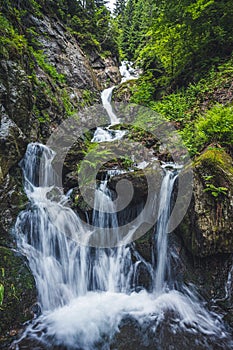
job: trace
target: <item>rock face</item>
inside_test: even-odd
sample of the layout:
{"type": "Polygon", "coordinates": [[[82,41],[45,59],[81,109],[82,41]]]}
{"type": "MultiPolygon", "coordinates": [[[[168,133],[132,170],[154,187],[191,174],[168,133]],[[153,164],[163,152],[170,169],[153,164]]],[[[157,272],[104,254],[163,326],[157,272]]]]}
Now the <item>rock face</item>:
{"type": "Polygon", "coordinates": [[[108,57],[103,59],[95,53],[92,53],[90,58],[91,62],[91,64],[95,72],[98,79],[101,83],[102,88],[106,88],[109,86],[118,84],[121,80],[121,76],[118,68],[119,64],[119,63],[116,58],[108,57]]]}
{"type": "Polygon", "coordinates": [[[1,218],[0,223],[0,245],[10,246],[12,240],[9,236],[9,231],[14,222],[14,220],[25,200],[25,196],[23,195],[21,174],[17,164],[23,156],[26,148],[26,144],[27,140],[26,137],[16,123],[5,114],[2,106],[1,124],[0,127],[0,202],[1,200],[0,209],[0,214],[1,218]]]}
{"type": "Polygon", "coordinates": [[[1,112],[1,116],[7,116],[14,121],[17,126],[26,134],[28,133],[33,121],[31,114],[32,114],[33,103],[32,88],[32,84],[28,76],[29,75],[23,62],[21,62],[10,60],[6,60],[2,59],[0,63],[0,90],[1,112]]]}
{"type": "MultiPolygon", "coordinates": [[[[54,67],[58,73],[64,75],[64,85],[67,85],[70,90],[71,100],[73,94],[74,104],[75,102],[75,98],[80,101],[82,97],[82,90],[87,89],[96,93],[95,97],[98,102],[98,96],[97,96],[100,86],[98,81],[91,67],[89,60],[80,47],[75,37],[70,34],[61,23],[45,16],[39,19],[29,14],[27,26],[34,27],[38,34],[37,39],[40,43],[44,54],[47,58],[48,62],[54,67]]],[[[43,78],[43,72],[39,72],[38,75],[41,73],[43,78]]]]}
{"type": "MultiPolygon", "coordinates": [[[[100,91],[105,87],[119,83],[120,79],[117,60],[113,58],[101,58],[98,53],[92,52],[87,56],[80,47],[76,37],[68,32],[60,22],[45,15],[39,18],[29,13],[25,18],[25,28],[36,32],[36,41],[24,55],[9,58],[3,57],[0,63],[0,226],[0,284],[4,286],[3,299],[0,306],[1,316],[0,331],[2,335],[0,339],[1,345],[5,343],[6,338],[17,334],[24,321],[33,317],[32,307],[36,299],[35,284],[25,261],[15,250],[16,246],[13,237],[10,233],[18,213],[27,204],[27,198],[23,192],[21,171],[18,165],[24,154],[28,143],[34,141],[45,141],[62,121],[88,105],[100,102],[100,91]]],[[[194,163],[194,183],[192,200],[185,218],[170,239],[180,258],[180,263],[177,275],[188,283],[195,283],[200,291],[209,301],[214,298],[218,300],[217,304],[226,314],[226,319],[233,324],[231,309],[233,290],[232,280],[233,228],[232,224],[233,214],[233,172],[232,159],[220,148],[209,148],[194,163]]],[[[67,189],[77,185],[77,164],[83,157],[88,145],[80,138],[68,154],[63,169],[67,189]]],[[[111,191],[116,191],[116,183],[120,180],[130,180],[134,185],[137,195],[133,199],[133,211],[146,198],[148,190],[146,178],[138,171],[133,175],[128,171],[126,175],[119,175],[113,178],[110,184],[111,191]]],[[[153,229],[135,243],[138,250],[146,260],[150,261],[153,229]]],[[[115,101],[129,101],[135,81],[129,81],[114,91],[115,101]]],[[[142,141],[150,148],[159,149],[156,140],[143,134],[131,131],[129,135],[133,140],[142,141]]],[[[122,324],[124,342],[122,348],[129,347],[128,336],[128,324],[122,324]]],[[[78,204],[83,215],[86,208],[81,201],[78,193],[73,205],[78,204]]],[[[116,338],[112,348],[119,342],[116,338]]],[[[169,157],[165,153],[164,160],[169,157]]],[[[161,184],[161,176],[157,180],[161,184]]],[[[137,342],[130,345],[137,346],[137,342]]]]}
{"type": "Polygon", "coordinates": [[[0,251],[1,283],[4,287],[4,290],[2,304],[0,308],[0,333],[1,331],[0,344],[1,348],[7,348],[6,343],[9,336],[14,337],[20,332],[20,326],[24,322],[33,317],[33,315],[36,311],[36,304],[33,311],[33,305],[36,301],[36,293],[34,280],[27,266],[24,258],[14,251],[10,249],[0,246],[0,251]]]}

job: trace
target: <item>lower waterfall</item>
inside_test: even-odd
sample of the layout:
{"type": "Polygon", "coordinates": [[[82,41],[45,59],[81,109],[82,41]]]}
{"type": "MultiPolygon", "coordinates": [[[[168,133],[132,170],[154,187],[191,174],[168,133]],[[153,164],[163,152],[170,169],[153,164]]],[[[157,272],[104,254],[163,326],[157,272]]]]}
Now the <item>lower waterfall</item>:
{"type": "MultiPolygon", "coordinates": [[[[20,251],[27,257],[32,272],[35,277],[41,314],[28,324],[24,333],[14,346],[19,349],[52,349],[103,350],[123,348],[113,341],[121,329],[122,321],[129,319],[136,325],[135,332],[139,329],[142,343],[133,349],[179,349],[231,349],[233,345],[220,316],[207,310],[204,303],[200,301],[190,288],[184,285],[178,291],[171,280],[167,230],[166,228],[170,213],[173,188],[178,174],[176,169],[165,170],[159,197],[158,219],[154,235],[153,263],[146,262],[136,250],[134,242],[113,248],[94,248],[88,246],[88,242],[94,231],[85,232],[82,221],[67,204],[68,196],[63,195],[56,186],[56,177],[52,165],[52,161],[55,155],[53,151],[45,146],[37,143],[28,144],[27,152],[21,163],[25,180],[25,191],[29,200],[28,208],[19,214],[15,227],[15,233],[20,251]],[[147,291],[137,280],[142,264],[150,280],[150,287],[147,291]],[[165,326],[173,336],[172,344],[165,332],[162,341],[159,335],[165,326]],[[86,238],[86,245],[78,244],[80,235],[86,238]],[[185,339],[176,343],[176,334],[185,339]],[[38,171],[42,172],[39,182],[38,171]],[[37,345],[24,345],[28,343],[37,345]]],[[[114,204],[106,181],[102,181],[95,194],[95,199],[102,210],[94,211],[92,221],[97,230],[107,226],[115,228],[114,232],[117,236],[117,216],[114,212],[114,204]]]]}

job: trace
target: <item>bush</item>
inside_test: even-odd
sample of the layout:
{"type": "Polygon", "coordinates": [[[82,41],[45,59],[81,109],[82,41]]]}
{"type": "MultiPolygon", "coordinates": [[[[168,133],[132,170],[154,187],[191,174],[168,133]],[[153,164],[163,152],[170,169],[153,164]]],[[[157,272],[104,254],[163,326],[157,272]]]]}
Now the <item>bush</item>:
{"type": "Polygon", "coordinates": [[[15,56],[20,57],[26,49],[27,47],[27,42],[23,35],[19,35],[14,29],[12,25],[10,24],[6,18],[4,18],[0,13],[0,55],[7,59],[15,56]]]}
{"type": "Polygon", "coordinates": [[[220,105],[216,105],[216,106],[209,110],[204,117],[201,117],[196,123],[197,141],[199,144],[220,143],[224,146],[229,146],[233,144],[233,106],[228,107],[224,107],[220,105]]]}
{"type": "Polygon", "coordinates": [[[197,120],[190,124],[187,124],[184,129],[180,132],[182,136],[183,140],[191,155],[195,155],[199,151],[200,151],[204,148],[209,144],[220,144],[225,147],[231,149],[233,142],[233,107],[231,106],[225,107],[218,104],[206,112],[204,116],[199,117],[197,120]]]}

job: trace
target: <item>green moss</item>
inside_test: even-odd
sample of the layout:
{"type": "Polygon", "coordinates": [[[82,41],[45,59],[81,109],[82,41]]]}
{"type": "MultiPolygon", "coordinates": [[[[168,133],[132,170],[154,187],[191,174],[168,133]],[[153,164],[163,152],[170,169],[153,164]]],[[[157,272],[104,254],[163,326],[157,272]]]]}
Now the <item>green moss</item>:
{"type": "Polygon", "coordinates": [[[70,97],[67,90],[65,89],[64,88],[61,92],[61,99],[65,110],[65,114],[67,118],[68,117],[74,114],[75,110],[74,106],[73,105],[70,100],[70,97]]]}
{"type": "Polygon", "coordinates": [[[36,292],[34,279],[27,267],[27,266],[23,258],[18,254],[8,248],[0,247],[0,285],[2,285],[4,289],[4,294],[2,300],[0,311],[0,330],[2,335],[6,334],[6,332],[12,329],[18,329],[22,323],[31,318],[32,316],[29,310],[30,308],[36,300],[36,292]]]}
{"type": "Polygon", "coordinates": [[[27,49],[27,42],[24,36],[17,33],[17,32],[6,18],[2,16],[1,12],[0,15],[0,56],[1,56],[7,59],[21,56],[27,49]]]}
{"type": "Polygon", "coordinates": [[[204,166],[211,171],[209,175],[213,175],[213,172],[218,172],[218,170],[223,170],[223,176],[225,175],[228,179],[232,181],[233,179],[233,169],[232,158],[227,154],[223,148],[210,147],[198,157],[196,158],[194,162],[194,166],[204,166]]]}
{"type": "Polygon", "coordinates": [[[51,78],[60,83],[64,83],[65,82],[65,78],[63,74],[59,74],[54,66],[47,62],[46,56],[43,52],[42,50],[34,51],[31,47],[31,51],[41,69],[43,69],[51,78]]]}
{"type": "Polygon", "coordinates": [[[113,91],[113,95],[112,97],[114,101],[118,101],[127,102],[130,100],[132,93],[132,92],[136,85],[136,81],[135,80],[131,80],[126,82],[125,82],[116,87],[113,91]]]}
{"type": "Polygon", "coordinates": [[[84,107],[92,104],[93,102],[93,93],[91,91],[83,89],[82,91],[81,89],[82,97],[82,101],[80,105],[82,107],[84,107]]]}
{"type": "Polygon", "coordinates": [[[43,112],[43,115],[40,115],[38,118],[39,123],[43,123],[41,124],[48,122],[50,122],[50,118],[48,113],[47,112],[43,112]]]}

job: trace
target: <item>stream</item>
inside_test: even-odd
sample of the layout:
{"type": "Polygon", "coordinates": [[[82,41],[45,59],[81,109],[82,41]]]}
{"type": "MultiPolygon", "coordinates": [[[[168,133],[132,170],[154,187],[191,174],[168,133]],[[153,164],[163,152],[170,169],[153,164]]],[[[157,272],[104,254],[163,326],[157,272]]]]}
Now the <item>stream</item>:
{"type": "MultiPolygon", "coordinates": [[[[108,186],[109,172],[96,188],[95,197],[99,210],[93,210],[92,225],[96,228],[86,232],[78,215],[67,204],[70,196],[62,194],[56,186],[56,173],[51,165],[56,153],[44,145],[37,143],[30,143],[21,164],[24,177],[24,189],[30,204],[26,209],[19,214],[14,230],[17,240],[18,248],[27,258],[36,283],[40,313],[34,320],[28,323],[23,334],[13,345],[14,349],[118,350],[129,349],[139,350],[148,349],[172,350],[233,349],[233,343],[220,315],[207,309],[206,303],[198,297],[194,287],[178,283],[172,273],[171,256],[175,254],[169,244],[169,237],[167,227],[172,207],[172,200],[175,182],[180,174],[174,163],[162,168],[163,179],[158,197],[158,220],[154,228],[152,253],[154,261],[148,262],[143,259],[130,239],[123,245],[111,248],[95,248],[88,246],[89,239],[102,227],[109,227],[109,241],[113,233],[118,239],[118,220],[114,200],[108,186]],[[139,281],[143,270],[147,277],[149,287],[145,288],[139,281]],[[85,246],[78,244],[80,232],[87,238],[85,246]],[[39,183],[38,174],[42,163],[43,181],[39,183]],[[50,218],[56,218],[56,224],[50,218]],[[56,196],[52,195],[56,189],[56,196]]],[[[114,86],[102,92],[102,102],[109,115],[110,123],[108,127],[97,127],[92,142],[110,142],[124,138],[125,131],[111,130],[111,126],[120,122],[111,105],[111,98],[114,86]]],[[[124,81],[133,77],[124,63],[120,70],[124,81]]]]}

